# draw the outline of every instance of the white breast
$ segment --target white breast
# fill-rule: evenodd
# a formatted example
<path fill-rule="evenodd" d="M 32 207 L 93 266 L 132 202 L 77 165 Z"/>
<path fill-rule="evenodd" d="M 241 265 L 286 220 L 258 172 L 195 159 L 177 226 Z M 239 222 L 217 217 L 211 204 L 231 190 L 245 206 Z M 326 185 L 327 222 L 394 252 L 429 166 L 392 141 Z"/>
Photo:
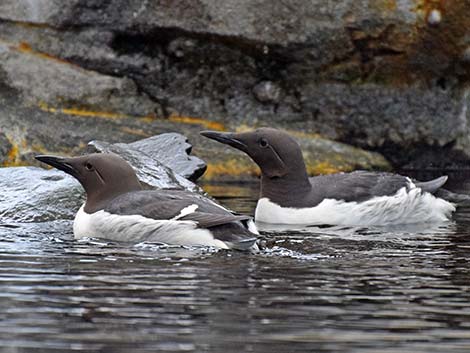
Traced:
<path fill-rule="evenodd" d="M 451 214 L 455 209 L 454 205 L 416 187 L 410 181 L 409 190 L 404 187 L 399 190 L 395 195 L 375 197 L 363 202 L 346 202 L 341 200 L 325 199 L 315 207 L 309 208 L 290 208 L 282 207 L 265 198 L 259 200 L 257 206 L 254 220 L 262 222 L 284 224 L 324 224 L 358 226 L 423 223 L 434 222 L 441 222 L 449 220 Z"/>
<path fill-rule="evenodd" d="M 86 213 L 82 205 L 75 218 L 73 229 L 75 238 L 90 237 L 102 238 L 117 241 L 140 242 L 144 241 L 164 243 L 174 245 L 183 245 L 190 246 L 194 245 L 205 246 L 212 246 L 226 249 L 229 247 L 224 242 L 214 238 L 209 230 L 197 228 L 196 223 L 192 221 L 181 221 L 176 219 L 170 220 L 155 220 L 137 215 L 117 215 L 111 214 L 102 210 L 91 214 Z"/>

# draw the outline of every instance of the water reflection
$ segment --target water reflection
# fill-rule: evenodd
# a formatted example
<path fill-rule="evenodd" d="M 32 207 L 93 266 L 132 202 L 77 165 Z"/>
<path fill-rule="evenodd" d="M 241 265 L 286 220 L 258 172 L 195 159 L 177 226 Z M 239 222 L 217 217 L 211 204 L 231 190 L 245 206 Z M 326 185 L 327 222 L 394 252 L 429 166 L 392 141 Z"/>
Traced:
<path fill-rule="evenodd" d="M 460 208 L 453 222 L 439 226 L 371 228 L 337 227 L 306 227 L 299 229 L 265 229 L 263 236 L 268 248 L 259 254 L 219 251 L 214 249 L 170 247 L 157 244 L 120 244 L 90 239 L 76 241 L 72 239 L 71 220 L 24 224 L 10 223 L 0 227 L 0 352 L 131 352 L 427 352 L 466 352 L 470 346 L 470 287 L 469 242 L 470 208 Z M 220 200 L 238 211 L 253 213 L 258 186 L 254 186 L 215 186 L 210 193 L 225 195 Z"/>

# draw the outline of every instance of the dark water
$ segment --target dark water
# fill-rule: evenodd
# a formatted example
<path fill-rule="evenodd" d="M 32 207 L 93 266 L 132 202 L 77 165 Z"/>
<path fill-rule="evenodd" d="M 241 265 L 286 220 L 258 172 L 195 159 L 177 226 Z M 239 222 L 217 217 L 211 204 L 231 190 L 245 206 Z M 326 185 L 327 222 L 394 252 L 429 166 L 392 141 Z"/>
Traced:
<path fill-rule="evenodd" d="M 439 227 L 427 226 L 389 229 L 343 228 L 317 228 L 263 233 L 269 249 L 257 254 L 157 246 L 148 244 L 130 245 L 72 240 L 71 221 L 61 221 L 0 226 L 0 352 L 7 352 L 343 352 L 470 352 L 470 208 L 461 208 L 455 216 L 455 221 Z M 238 186 L 207 186 L 207 189 L 223 203 L 241 212 L 253 212 L 258 185 Z"/>

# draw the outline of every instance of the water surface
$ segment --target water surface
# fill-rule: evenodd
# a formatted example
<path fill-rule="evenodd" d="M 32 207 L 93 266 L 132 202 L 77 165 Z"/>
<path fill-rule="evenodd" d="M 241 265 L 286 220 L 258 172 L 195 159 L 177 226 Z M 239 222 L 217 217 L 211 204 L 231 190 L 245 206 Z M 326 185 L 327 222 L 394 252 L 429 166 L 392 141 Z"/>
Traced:
<path fill-rule="evenodd" d="M 451 223 L 438 226 L 379 228 L 315 227 L 290 231 L 263 232 L 267 248 L 259 254 L 159 246 L 154 244 L 126 245 L 93 240 L 77 241 L 72 239 L 71 220 L 0 225 L 0 352 L 222 352 L 470 352 L 470 208 L 460 208 Z M 207 185 L 206 189 L 223 203 L 240 212 L 253 213 L 258 185 Z"/>

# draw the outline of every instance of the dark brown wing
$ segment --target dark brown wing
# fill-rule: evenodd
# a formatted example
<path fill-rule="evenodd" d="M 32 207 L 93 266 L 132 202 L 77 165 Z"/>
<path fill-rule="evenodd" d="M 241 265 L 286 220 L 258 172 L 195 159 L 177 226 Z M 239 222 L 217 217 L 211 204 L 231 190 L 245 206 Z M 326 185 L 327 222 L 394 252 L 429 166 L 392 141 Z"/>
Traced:
<path fill-rule="evenodd" d="M 169 219 L 189 220 L 197 222 L 199 228 L 207 228 L 240 221 L 249 220 L 250 216 L 245 216 L 235 215 L 229 211 L 217 205 L 210 200 L 195 194 L 183 191 L 175 190 L 157 190 L 153 191 L 141 191 L 124 194 L 117 197 L 108 204 L 104 211 L 114 214 L 125 215 L 138 215 L 157 220 Z"/>
<path fill-rule="evenodd" d="M 409 178 L 396 174 L 380 172 L 356 171 L 349 173 L 342 173 L 315 177 L 310 179 L 313 189 L 322 199 L 327 198 L 348 201 L 364 201 L 377 196 L 389 196 L 394 194 L 400 189 L 409 185 Z"/>

